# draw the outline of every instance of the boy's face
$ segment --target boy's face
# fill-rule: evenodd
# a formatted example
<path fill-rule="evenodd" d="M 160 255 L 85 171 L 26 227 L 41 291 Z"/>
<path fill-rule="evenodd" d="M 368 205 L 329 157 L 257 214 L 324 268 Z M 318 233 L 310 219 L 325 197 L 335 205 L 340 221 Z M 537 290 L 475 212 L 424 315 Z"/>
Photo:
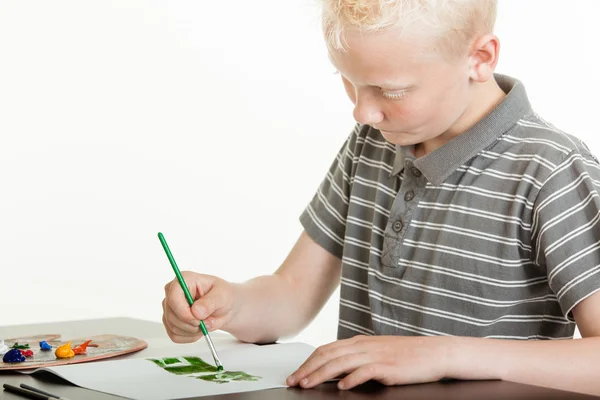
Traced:
<path fill-rule="evenodd" d="M 330 59 L 341 75 L 347 93 L 354 105 L 354 117 L 358 123 L 370 125 L 381 131 L 385 139 L 394 144 L 405 145 L 417 144 L 443 135 L 452 137 L 455 133 L 452 127 L 468 108 L 470 101 L 469 56 L 450 62 L 418 43 L 411 43 L 399 38 L 396 32 L 371 34 L 347 32 L 346 39 L 349 50 L 345 53 L 333 49 L 329 50 Z"/>

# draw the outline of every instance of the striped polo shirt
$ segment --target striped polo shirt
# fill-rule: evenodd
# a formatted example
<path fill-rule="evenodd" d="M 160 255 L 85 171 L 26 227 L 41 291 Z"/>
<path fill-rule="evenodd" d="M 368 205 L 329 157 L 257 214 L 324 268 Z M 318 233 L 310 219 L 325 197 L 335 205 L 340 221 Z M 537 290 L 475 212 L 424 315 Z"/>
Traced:
<path fill-rule="evenodd" d="M 315 242 L 342 260 L 338 338 L 343 339 L 358 335 L 446 335 L 517 339 L 552 339 L 573 338 L 575 323 L 571 310 L 576 304 L 600 289 L 600 165 L 583 142 L 546 122 L 532 110 L 524 86 L 518 80 L 497 74 L 495 79 L 507 95 L 491 112 L 470 129 L 424 157 L 415 159 L 412 146 L 395 146 L 386 141 L 379 131 L 369 126 L 357 125 L 343 145 L 316 193 L 300 217 L 304 229 Z"/>

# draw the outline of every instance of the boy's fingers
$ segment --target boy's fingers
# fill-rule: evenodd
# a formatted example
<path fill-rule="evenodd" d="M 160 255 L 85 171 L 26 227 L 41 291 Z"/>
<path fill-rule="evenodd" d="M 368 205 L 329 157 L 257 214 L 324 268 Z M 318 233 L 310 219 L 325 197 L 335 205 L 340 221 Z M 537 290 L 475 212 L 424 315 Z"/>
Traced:
<path fill-rule="evenodd" d="M 183 330 L 174 325 L 168 321 L 167 322 L 169 331 L 173 334 L 182 337 L 192 337 L 197 336 L 202 334 L 198 328 L 198 332 L 191 333 L 187 330 Z"/>
<path fill-rule="evenodd" d="M 178 318 L 174 311 L 170 308 L 167 303 L 165 313 L 167 322 L 169 322 L 171 326 L 178 328 L 180 334 L 197 334 L 199 331 L 200 320 L 194 320 L 189 323 Z"/>
<path fill-rule="evenodd" d="M 183 336 L 169 335 L 169 336 L 173 342 L 181 344 L 193 343 L 197 341 L 201 338 L 203 337 L 203 335 L 197 336 Z"/>
<path fill-rule="evenodd" d="M 163 321 L 171 339 L 180 343 L 188 343 L 192 341 L 186 338 L 193 337 L 202 337 L 200 329 L 200 321 L 208 319 L 217 310 L 223 306 L 223 298 L 225 294 L 220 290 L 214 290 L 215 278 L 185 271 L 182 274 L 193 297 L 197 299 L 191 308 L 178 281 L 174 280 L 165 285 L 165 298 L 163 302 Z M 216 319 L 212 317 L 206 328 L 212 330 L 220 329 L 225 324 L 225 319 L 220 316 Z"/>
<path fill-rule="evenodd" d="M 211 317 L 207 319 L 204 321 L 206 325 L 208 331 L 213 331 L 221 329 L 225 324 L 226 322 L 227 316 L 222 316 L 224 317 Z"/>
<path fill-rule="evenodd" d="M 171 285 L 166 295 L 166 305 L 170 312 L 178 319 L 188 324 L 193 324 L 198 320 L 193 315 L 190 309 L 190 307 L 184 294 L 179 285 Z"/>
<path fill-rule="evenodd" d="M 188 271 L 183 271 L 182 276 L 187 285 L 190 292 L 193 298 L 196 299 L 204 295 L 211 289 L 215 282 L 215 277 L 208 275 L 199 274 L 194 272 Z M 179 285 L 178 281 L 177 283 L 178 287 Z"/>
<path fill-rule="evenodd" d="M 199 335 L 191 335 L 187 334 L 183 335 L 178 334 L 177 328 L 173 327 L 169 322 L 163 314 L 163 323 L 166 329 L 168 335 L 171 340 L 176 343 L 192 343 L 198 340 L 204 336 L 200 333 Z"/>
<path fill-rule="evenodd" d="M 202 320 L 206 319 L 213 314 L 216 309 L 220 307 L 221 303 L 220 296 L 214 293 L 214 291 L 209 291 L 206 295 L 195 301 L 191 309 L 191 313 L 195 319 Z"/>
<path fill-rule="evenodd" d="M 168 296 L 170 291 L 170 287 L 173 282 L 174 281 L 171 281 L 167 283 L 164 287 L 165 297 L 167 297 Z"/>

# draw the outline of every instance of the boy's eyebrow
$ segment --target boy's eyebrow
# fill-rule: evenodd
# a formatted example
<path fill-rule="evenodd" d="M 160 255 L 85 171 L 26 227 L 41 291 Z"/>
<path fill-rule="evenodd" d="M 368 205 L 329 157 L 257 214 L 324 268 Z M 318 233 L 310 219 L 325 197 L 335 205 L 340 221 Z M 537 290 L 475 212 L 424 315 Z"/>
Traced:
<path fill-rule="evenodd" d="M 414 87 L 414 85 L 410 84 L 402 84 L 397 82 L 389 81 L 384 81 L 379 84 L 375 84 L 371 86 L 375 86 L 385 88 L 392 88 L 398 90 L 405 90 Z"/>
<path fill-rule="evenodd" d="M 365 83 L 364 85 L 373 87 L 386 88 L 396 90 L 406 90 L 414 88 L 416 86 L 413 84 L 404 84 L 397 82 L 387 80 L 385 81 L 379 82 Z M 336 70 L 336 73 L 342 75 L 340 76 L 345 76 L 338 70 Z"/>
<path fill-rule="evenodd" d="M 386 80 L 379 83 L 375 82 L 371 83 L 366 83 L 366 85 L 374 87 L 387 88 L 391 88 L 397 90 L 405 90 L 413 88 L 415 86 L 412 84 L 404 84 L 388 80 Z M 330 53 L 327 54 L 327 55 L 330 62 L 335 69 L 335 73 L 339 74 L 342 76 L 344 76 L 334 63 Z"/>

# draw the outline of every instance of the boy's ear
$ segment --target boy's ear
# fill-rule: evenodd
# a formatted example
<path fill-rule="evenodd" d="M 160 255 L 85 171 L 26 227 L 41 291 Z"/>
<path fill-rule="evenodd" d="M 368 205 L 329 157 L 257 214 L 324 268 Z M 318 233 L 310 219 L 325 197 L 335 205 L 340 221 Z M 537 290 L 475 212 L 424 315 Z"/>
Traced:
<path fill-rule="evenodd" d="M 487 34 L 474 41 L 471 47 L 470 60 L 470 78 L 477 82 L 485 82 L 492 78 L 493 74 L 498 62 L 499 57 L 500 43 L 498 37 L 492 34 Z"/>

